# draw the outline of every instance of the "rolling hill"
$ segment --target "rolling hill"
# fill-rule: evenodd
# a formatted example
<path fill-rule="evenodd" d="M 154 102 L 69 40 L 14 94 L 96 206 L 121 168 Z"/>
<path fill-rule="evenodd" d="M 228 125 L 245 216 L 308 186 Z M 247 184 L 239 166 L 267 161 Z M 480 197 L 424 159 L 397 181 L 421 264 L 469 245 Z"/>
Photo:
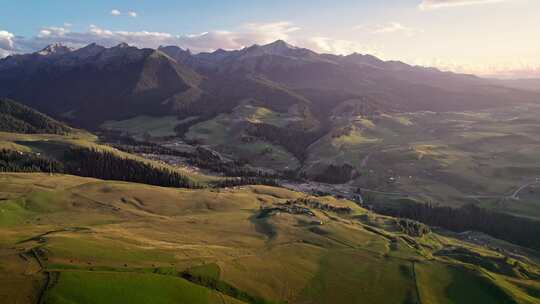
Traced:
<path fill-rule="evenodd" d="M 330 197 L 314 197 L 280 188 L 253 186 L 222 190 L 183 190 L 62 175 L 18 174 L 0 174 L 0 236 L 0 294 L 4 299 L 41 300 L 45 303 L 115 303 L 128 300 L 133 303 L 168 303 L 175 302 L 198 303 L 477 303 L 538 303 L 540 271 L 534 262 L 538 257 L 493 250 L 441 232 L 433 232 L 418 223 L 377 215 L 359 207 L 355 203 Z M 503 246 L 493 241 L 492 248 Z"/>

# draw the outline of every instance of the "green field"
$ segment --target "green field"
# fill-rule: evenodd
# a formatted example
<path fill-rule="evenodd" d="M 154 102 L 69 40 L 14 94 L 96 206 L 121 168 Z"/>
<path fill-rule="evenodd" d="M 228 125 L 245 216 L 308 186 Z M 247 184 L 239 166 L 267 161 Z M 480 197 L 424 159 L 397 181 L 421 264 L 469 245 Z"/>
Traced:
<path fill-rule="evenodd" d="M 208 145 L 220 152 L 232 158 L 246 161 L 253 166 L 279 170 L 293 170 L 299 167 L 299 161 L 290 153 L 280 146 L 249 136 L 245 131 L 245 123 L 265 123 L 277 126 L 283 127 L 298 120 L 297 117 L 291 114 L 284 114 L 275 112 L 263 107 L 257 107 L 250 105 L 242 105 L 235 108 L 233 112 L 229 114 L 221 114 L 210 120 L 193 125 L 185 135 L 187 140 L 196 142 L 203 145 Z"/>
<path fill-rule="evenodd" d="M 143 139 L 145 137 L 160 137 L 175 136 L 175 126 L 182 122 L 175 116 L 152 117 L 148 116 L 138 116 L 133 118 L 121 121 L 108 121 L 102 124 L 101 128 L 109 130 L 120 131 L 139 139 Z"/>
<path fill-rule="evenodd" d="M 50 290 L 43 302 L 52 304 L 75 303 L 191 303 L 222 303 L 220 298 L 207 289 L 193 284 L 179 278 L 153 274 L 102 272 L 74 271 L 64 271 L 58 278 L 58 283 Z M 80 283 L 84 283 L 84 292 L 80 292 Z"/>
<path fill-rule="evenodd" d="M 394 219 L 370 213 L 351 202 L 330 197 L 312 198 L 337 207 L 351 207 L 351 214 L 342 214 L 310 208 L 314 215 L 281 213 L 262 219 L 257 218 L 260 208 L 274 206 L 306 195 L 280 188 L 249 186 L 232 189 L 212 189 L 190 190 L 157 187 L 130 183 L 105 181 L 64 175 L 28 174 L 0 174 L 0 296 L 11 299 L 19 298 L 36 299 L 46 284 L 45 303 L 117 303 L 122 302 L 145 303 L 240 303 L 247 298 L 267 303 L 418 303 L 419 297 L 422 303 L 467 303 L 464 294 L 489 303 L 538 303 L 540 269 L 525 257 L 517 265 L 512 257 L 503 263 L 500 253 L 434 233 L 418 238 L 410 237 L 400 232 Z M 438 253 L 445 248 L 462 248 L 481 253 L 482 259 L 467 261 Z M 189 282 L 181 277 L 185 271 L 200 278 L 206 283 Z M 484 268 L 490 260 L 507 265 L 501 268 Z"/>
<path fill-rule="evenodd" d="M 502 212 L 540 219 L 538 194 L 530 193 L 531 187 L 525 188 L 518 199 L 507 197 L 522 185 L 540 176 L 540 158 L 537 152 L 540 148 L 539 123 L 540 106 L 526 105 L 473 112 L 459 112 L 437 113 L 427 112 L 382 114 L 371 117 L 352 117 L 346 113 L 336 112 L 332 118 L 333 131 L 309 147 L 307 160 L 303 168 L 309 175 L 318 175 L 327 165 L 347 163 L 355 167 L 359 176 L 349 185 L 383 192 L 402 193 L 401 197 L 407 197 L 454 206 L 472 203 Z M 383 201 L 394 196 L 377 195 L 377 200 Z M 391 177 L 396 182 L 388 182 Z"/>

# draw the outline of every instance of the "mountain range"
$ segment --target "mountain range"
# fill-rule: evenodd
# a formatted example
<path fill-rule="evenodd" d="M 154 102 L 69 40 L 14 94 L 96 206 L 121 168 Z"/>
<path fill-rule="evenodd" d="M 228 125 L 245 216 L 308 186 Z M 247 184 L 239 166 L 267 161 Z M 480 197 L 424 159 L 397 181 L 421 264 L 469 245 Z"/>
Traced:
<path fill-rule="evenodd" d="M 438 111 L 471 110 L 511 103 L 533 100 L 539 95 L 526 90 L 515 89 L 475 76 L 440 71 L 436 69 L 413 66 L 397 61 L 384 61 L 370 55 L 354 54 L 343 56 L 317 53 L 308 49 L 295 47 L 283 41 L 277 41 L 267 45 L 255 45 L 239 50 L 228 51 L 220 49 L 210 53 L 193 54 L 176 46 L 166 46 L 156 49 L 140 49 L 123 43 L 109 49 L 92 43 L 76 50 L 56 43 L 35 53 L 10 56 L 0 61 L 0 96 L 11 98 L 31 106 L 56 118 L 69 121 L 76 126 L 96 128 L 106 120 L 120 120 L 143 114 L 157 116 L 170 115 L 211 117 L 230 110 L 245 100 L 252 99 L 275 111 L 286 112 L 295 109 L 303 113 L 309 127 L 325 125 L 327 113 L 347 100 L 361 100 L 370 109 L 380 111 Z"/>

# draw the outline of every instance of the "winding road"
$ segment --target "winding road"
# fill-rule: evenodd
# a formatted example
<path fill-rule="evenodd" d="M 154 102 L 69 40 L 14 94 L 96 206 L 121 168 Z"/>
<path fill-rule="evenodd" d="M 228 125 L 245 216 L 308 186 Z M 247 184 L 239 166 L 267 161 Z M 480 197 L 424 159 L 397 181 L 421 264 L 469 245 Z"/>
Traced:
<path fill-rule="evenodd" d="M 533 185 L 540 184 L 540 177 L 536 177 L 533 181 L 529 181 L 521 185 L 514 191 L 509 195 L 470 195 L 466 196 L 467 198 L 478 199 L 506 199 L 519 200 L 519 193 L 526 189 L 527 188 Z"/>

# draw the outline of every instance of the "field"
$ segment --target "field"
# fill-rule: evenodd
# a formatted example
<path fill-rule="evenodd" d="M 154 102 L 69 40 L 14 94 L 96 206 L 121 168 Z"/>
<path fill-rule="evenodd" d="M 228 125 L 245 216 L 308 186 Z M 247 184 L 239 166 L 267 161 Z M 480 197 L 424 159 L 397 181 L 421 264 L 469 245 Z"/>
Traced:
<path fill-rule="evenodd" d="M 175 116 L 154 117 L 146 116 L 138 116 L 133 118 L 121 121 L 106 121 L 101 127 L 105 129 L 124 132 L 136 138 L 141 139 L 145 137 L 164 137 L 176 135 L 175 130 L 176 125 L 182 122 Z"/>
<path fill-rule="evenodd" d="M 280 212 L 264 217 L 260 216 L 261 208 L 274 208 L 290 200 L 306 198 L 306 194 L 265 186 L 248 186 L 239 188 L 190 190 L 167 188 L 62 175 L 30 174 L 0 174 L 0 297 L 9 301 L 18 298 L 20 303 L 32 302 L 41 297 L 45 303 L 117 303 L 122 302 L 151 303 L 330 303 L 464 303 L 465 292 L 478 303 L 538 303 L 540 270 L 531 260 L 537 256 L 503 257 L 500 253 L 436 233 L 430 233 L 420 237 L 412 237 L 402 232 L 394 219 L 374 214 L 349 201 L 326 197 L 309 198 L 334 207 L 348 207 L 351 212 L 345 213 L 308 207 L 313 214 Z M 459 256 L 449 249 L 462 250 Z"/>
<path fill-rule="evenodd" d="M 293 170 L 299 168 L 299 162 L 293 155 L 280 146 L 255 138 L 248 136 L 245 131 L 246 123 L 265 123 L 282 127 L 297 120 L 294 115 L 274 112 L 266 108 L 249 105 L 242 105 L 235 108 L 231 114 L 222 114 L 210 120 L 199 123 L 191 127 L 184 137 L 188 140 L 196 142 L 203 145 L 208 145 L 227 156 L 232 158 L 249 162 L 253 166 L 279 170 Z"/>
<path fill-rule="evenodd" d="M 455 206 L 472 203 L 502 212 L 540 219 L 538 194 L 533 190 L 540 173 L 540 159 L 537 152 L 540 147 L 538 117 L 540 106 L 528 105 L 494 109 L 477 112 L 460 112 L 436 113 L 428 112 L 383 114 L 371 118 L 353 117 L 337 113 L 334 117 L 334 132 L 322 138 L 308 149 L 308 158 L 304 167 L 307 173 L 313 175 L 329 164 L 352 164 L 360 175 L 348 185 L 358 187 L 379 192 L 372 195 L 379 200 L 400 197 L 405 197 Z"/>

